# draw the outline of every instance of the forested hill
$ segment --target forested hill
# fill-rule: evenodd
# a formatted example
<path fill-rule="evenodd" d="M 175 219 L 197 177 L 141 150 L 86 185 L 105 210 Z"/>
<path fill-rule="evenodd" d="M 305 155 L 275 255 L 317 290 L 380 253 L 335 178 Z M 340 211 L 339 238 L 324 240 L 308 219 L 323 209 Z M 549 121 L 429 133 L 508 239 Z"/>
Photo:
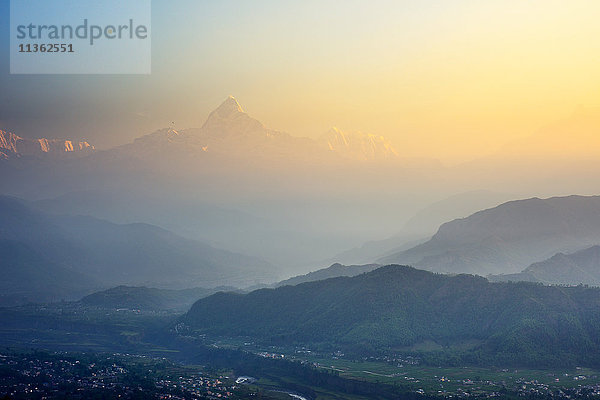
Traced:
<path fill-rule="evenodd" d="M 260 341 L 282 344 L 302 344 L 330 346 L 363 353 L 386 351 L 417 351 L 427 344 L 441 359 L 462 362 L 505 364 L 600 364 L 600 290 L 595 288 L 546 286 L 529 283 L 490 283 L 485 278 L 469 275 L 446 276 L 404 266 L 391 265 L 354 277 L 343 277 L 271 289 L 262 289 L 247 294 L 219 293 L 197 301 L 181 320 L 196 333 L 223 336 L 248 336 Z"/>
<path fill-rule="evenodd" d="M 187 311 L 192 304 L 197 300 L 220 291 L 233 291 L 237 289 L 233 287 L 201 288 L 179 289 L 180 290 L 142 287 L 123 286 L 119 286 L 107 290 L 96 292 L 86 296 L 80 300 L 81 303 L 88 306 L 111 309 L 138 309 L 146 311 L 162 311 L 167 310 L 183 312 Z"/>

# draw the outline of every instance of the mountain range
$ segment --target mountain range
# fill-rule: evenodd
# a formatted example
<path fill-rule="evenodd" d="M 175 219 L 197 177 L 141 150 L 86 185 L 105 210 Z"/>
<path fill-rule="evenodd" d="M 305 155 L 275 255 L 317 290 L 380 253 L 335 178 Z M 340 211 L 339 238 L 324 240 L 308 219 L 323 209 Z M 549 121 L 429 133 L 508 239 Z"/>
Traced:
<path fill-rule="evenodd" d="M 0 159 L 8 160 L 23 157 L 52 157 L 83 156 L 88 155 L 95 151 L 95 148 L 86 141 L 79 141 L 39 138 L 41 139 L 26 139 L 6 131 L 0 130 Z"/>
<path fill-rule="evenodd" d="M 402 169 L 403 159 L 387 140 L 379 135 L 347 133 L 334 129 L 318 138 L 299 137 L 267 127 L 244 111 L 235 98 L 229 97 L 211 113 L 199 128 L 179 129 L 171 126 L 140 137 L 130 143 L 104 150 L 97 150 L 81 157 L 13 157 L 0 161 L 3 178 L 0 182 L 0 193 L 34 201 L 50 212 L 69 215 L 88 215 L 118 223 L 146 222 L 163 227 L 180 235 L 233 251 L 260 257 L 288 269 L 305 268 L 372 237 L 368 229 L 391 229 L 393 223 L 385 209 L 398 209 L 396 194 L 375 198 L 368 193 L 390 186 L 386 183 Z M 363 206 L 367 202 L 378 205 L 361 213 L 359 218 L 347 219 L 348 208 L 367 210 Z M 394 189 L 402 202 L 404 197 L 400 190 Z M 320 228 L 312 223 L 314 219 L 322 221 Z M 407 179 L 419 180 L 418 176 L 406 175 Z M 362 190 L 357 190 L 357 182 L 361 182 Z"/>
<path fill-rule="evenodd" d="M 450 273 L 470 273 L 482 275 L 518 273 L 531 264 L 548 258 L 560 251 L 575 251 L 600 243 L 600 196 L 570 196 L 545 199 L 534 198 L 507 202 L 493 208 L 477 212 L 468 217 L 459 219 L 443 224 L 431 239 L 410 249 L 386 256 L 376 261 L 381 264 L 398 263 L 407 264 L 437 272 Z"/>
<path fill-rule="evenodd" d="M 318 143 L 325 143 L 331 152 L 351 157 L 360 160 L 382 160 L 398 158 L 399 154 L 388 139 L 384 137 L 371 134 L 365 134 L 360 132 L 346 133 L 336 127 L 332 127 L 329 131 L 318 139 Z"/>
<path fill-rule="evenodd" d="M 506 200 L 500 196 L 479 195 L 471 190 L 464 195 L 423 208 L 423 203 L 440 193 L 456 193 L 464 186 L 445 175 L 467 168 L 443 169 L 407 168 L 401 155 L 385 138 L 376 135 L 350 134 L 334 128 L 318 139 L 298 137 L 269 128 L 245 112 L 234 97 L 229 97 L 211 113 L 200 128 L 181 129 L 165 128 L 113 149 L 95 151 L 88 145 L 46 140 L 28 141 L 7 133 L 2 133 L 3 158 L 0 162 L 3 178 L 0 182 L 0 192 L 31 200 L 43 210 L 59 215 L 87 215 L 119 224 L 145 222 L 212 246 L 264 259 L 292 273 L 307 272 L 317 264 L 403 263 L 441 272 L 466 272 L 484 275 L 518 273 L 531 264 L 550 257 L 558 252 L 573 252 L 599 243 L 598 234 L 591 226 L 586 233 L 579 230 L 589 219 L 576 204 L 572 213 L 553 206 L 551 200 L 530 199 L 523 203 L 513 202 L 444 224 L 435 232 L 439 224 Z M 77 157 L 29 157 L 26 143 L 49 150 L 43 154 L 54 154 L 56 149 L 72 148 Z M 390 237 L 357 247 L 374 237 Z M 493 187 L 495 181 L 482 176 L 487 185 Z M 420 208 L 421 212 L 407 222 L 407 218 Z M 583 174 L 579 179 L 589 182 Z"/>
<path fill-rule="evenodd" d="M 3 272 L 2 288 L 5 302 L 44 301 L 75 298 L 98 289 L 121 285 L 149 285 L 166 288 L 212 287 L 222 285 L 249 286 L 256 283 L 275 279 L 274 267 L 263 260 L 215 248 L 204 243 L 184 238 L 164 229 L 143 223 L 121 225 L 86 216 L 65 216 L 46 214 L 18 199 L 0 196 L 0 237 Z"/>
<path fill-rule="evenodd" d="M 338 161 L 346 159 L 356 161 L 379 161 L 399 158 L 398 153 L 387 139 L 381 136 L 359 133 L 346 134 L 335 127 L 318 139 L 299 137 L 268 128 L 259 121 L 246 113 L 234 97 L 229 96 L 222 104 L 209 114 L 208 118 L 200 128 L 192 128 L 181 130 L 166 128 L 136 139 L 131 143 L 114 148 L 108 151 L 131 158 L 150 158 L 156 161 L 156 157 L 165 158 L 174 153 L 188 161 L 198 160 L 211 161 L 216 157 L 228 160 L 248 160 L 253 165 L 263 160 L 275 161 L 279 160 L 324 163 L 331 163 L 332 159 Z"/>

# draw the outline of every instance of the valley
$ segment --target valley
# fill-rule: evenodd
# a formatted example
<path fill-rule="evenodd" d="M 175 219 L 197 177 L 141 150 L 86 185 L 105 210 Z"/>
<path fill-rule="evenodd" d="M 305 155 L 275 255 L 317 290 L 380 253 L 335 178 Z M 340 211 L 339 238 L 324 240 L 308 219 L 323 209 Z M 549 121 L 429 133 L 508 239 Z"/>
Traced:
<path fill-rule="evenodd" d="M 600 370 L 580 366 L 537 369 L 518 367 L 489 367 L 473 365 L 443 365 L 418 353 L 360 356 L 346 354 L 338 350 L 331 352 L 303 346 L 261 346 L 247 341 L 173 336 L 173 331 L 168 329 L 180 314 L 104 308 L 95 309 L 82 303 L 35 306 L 1 311 L 2 320 L 8 322 L 0 328 L 0 370 L 31 371 L 65 379 L 64 370 L 66 363 L 71 363 L 73 381 L 48 386 L 60 386 L 68 392 L 71 384 L 91 396 L 106 393 L 121 394 L 123 398 L 135 398 L 135 391 L 142 387 L 146 397 L 168 395 L 184 399 L 220 394 L 222 398 L 245 398 L 254 392 L 268 399 L 282 399 L 290 393 L 309 399 L 353 399 L 388 398 L 393 393 L 409 398 L 487 398 L 491 395 L 504 398 L 594 398 L 600 390 Z M 31 394 L 44 392 L 35 379 L 11 381 L 7 374 L 0 378 L 0 391 L 11 388 L 14 398 L 27 398 L 27 389 Z M 236 384 L 235 379 L 240 376 L 249 376 L 257 380 L 248 384 Z M 61 374 L 57 376 L 52 363 L 63 366 Z M 89 366 L 83 371 L 76 365 Z"/>

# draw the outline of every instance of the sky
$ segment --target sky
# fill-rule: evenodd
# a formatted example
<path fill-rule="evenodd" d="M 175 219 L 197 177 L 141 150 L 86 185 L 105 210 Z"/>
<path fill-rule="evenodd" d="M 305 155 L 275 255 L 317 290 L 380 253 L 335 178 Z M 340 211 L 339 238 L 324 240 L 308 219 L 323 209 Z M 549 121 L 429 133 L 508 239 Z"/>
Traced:
<path fill-rule="evenodd" d="M 486 1 L 344 1 L 322 0 L 286 1 L 277 0 L 238 1 L 152 0 L 152 74 L 144 75 L 10 75 L 8 55 L 8 0 L 0 0 L 0 128 L 27 137 L 86 139 L 100 148 L 126 143 L 139 136 L 174 123 L 176 128 L 198 127 L 229 94 L 235 96 L 245 110 L 271 128 L 302 136 L 318 137 L 334 125 L 345 131 L 359 131 L 387 136 L 402 155 L 409 157 L 431 157 L 446 160 L 468 160 L 493 152 L 512 141 L 532 135 L 542 127 L 572 115 L 579 107 L 600 108 L 600 2 L 591 0 L 555 1 L 492 0 Z"/>

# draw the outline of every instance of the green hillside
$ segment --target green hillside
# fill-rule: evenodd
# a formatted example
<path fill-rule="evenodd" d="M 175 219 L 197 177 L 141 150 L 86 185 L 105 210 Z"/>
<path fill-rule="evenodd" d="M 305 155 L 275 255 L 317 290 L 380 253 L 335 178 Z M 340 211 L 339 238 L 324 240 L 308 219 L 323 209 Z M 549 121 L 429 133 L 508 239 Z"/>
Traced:
<path fill-rule="evenodd" d="M 403 266 L 391 265 L 351 278 L 343 277 L 271 289 L 262 289 L 247 294 L 219 293 L 198 301 L 182 319 L 195 333 L 226 337 L 250 337 L 265 343 L 330 347 L 361 354 L 377 352 L 421 352 L 427 358 L 444 362 L 546 365 L 580 363 L 600 365 L 600 290 L 595 288 L 546 286 L 530 283 L 492 283 L 481 277 L 468 275 L 446 276 Z"/>

